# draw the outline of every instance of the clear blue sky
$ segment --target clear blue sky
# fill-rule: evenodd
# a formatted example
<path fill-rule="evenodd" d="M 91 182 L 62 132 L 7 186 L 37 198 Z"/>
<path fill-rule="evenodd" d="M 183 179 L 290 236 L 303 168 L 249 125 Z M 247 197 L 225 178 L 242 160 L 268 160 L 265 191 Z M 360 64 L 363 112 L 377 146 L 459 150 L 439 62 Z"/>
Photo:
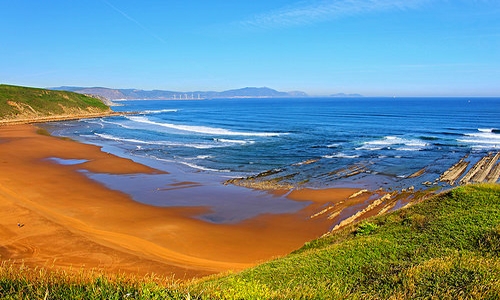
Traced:
<path fill-rule="evenodd" d="M 100 86 L 116 88 L 160 89 L 181 91 L 204 90 L 219 91 L 250 86 L 267 86 L 281 91 L 302 90 L 314 96 L 336 93 L 359 93 L 369 96 L 500 96 L 500 0 L 235 0 L 0 0 L 0 83 L 41 87 L 70 86 Z"/>

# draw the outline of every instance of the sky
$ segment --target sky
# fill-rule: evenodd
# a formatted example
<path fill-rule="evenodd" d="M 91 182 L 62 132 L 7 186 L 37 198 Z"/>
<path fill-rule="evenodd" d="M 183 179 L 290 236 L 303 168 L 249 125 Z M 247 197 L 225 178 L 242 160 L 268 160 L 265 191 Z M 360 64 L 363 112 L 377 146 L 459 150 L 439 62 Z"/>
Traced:
<path fill-rule="evenodd" d="M 72 86 L 171 90 L 176 91 L 220 91 L 245 87 L 267 87 L 282 91 L 303 91 L 311 95 L 327 95 L 339 93 L 357 93 L 367 96 L 500 96 L 500 0 L 219 0 L 0 0 L 0 83 L 38 87 Z"/>

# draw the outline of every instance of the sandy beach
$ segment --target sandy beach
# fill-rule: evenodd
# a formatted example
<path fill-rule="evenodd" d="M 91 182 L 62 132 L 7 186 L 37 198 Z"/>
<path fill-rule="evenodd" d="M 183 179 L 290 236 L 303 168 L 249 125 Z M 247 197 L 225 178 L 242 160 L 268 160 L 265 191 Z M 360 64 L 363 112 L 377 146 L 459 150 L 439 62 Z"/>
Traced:
<path fill-rule="evenodd" d="M 304 191 L 290 195 L 290 201 L 311 201 L 310 205 L 297 213 L 276 215 L 266 214 L 235 224 L 216 224 L 204 222 L 193 217 L 209 209 L 205 207 L 164 208 L 141 204 L 132 200 L 129 195 L 111 190 L 87 177 L 84 172 L 115 174 L 140 174 L 161 172 L 127 159 L 102 152 L 99 147 L 37 133 L 37 125 L 14 125 L 0 127 L 0 259 L 50 268 L 96 268 L 108 272 L 121 272 L 141 275 L 151 273 L 174 276 L 179 279 L 197 277 L 230 270 L 241 270 L 274 257 L 283 256 L 300 247 L 306 242 L 322 235 L 330 229 L 332 221 L 326 218 L 310 218 L 324 208 L 326 203 L 335 203 L 345 199 L 355 191 L 348 189 L 329 190 L 320 194 Z M 77 164 L 60 164 L 50 158 L 83 160 Z"/>

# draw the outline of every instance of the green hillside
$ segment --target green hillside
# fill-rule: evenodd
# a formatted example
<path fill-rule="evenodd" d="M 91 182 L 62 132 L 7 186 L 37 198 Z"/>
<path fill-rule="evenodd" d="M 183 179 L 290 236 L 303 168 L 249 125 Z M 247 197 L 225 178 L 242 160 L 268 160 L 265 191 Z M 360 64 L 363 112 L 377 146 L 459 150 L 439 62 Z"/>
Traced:
<path fill-rule="evenodd" d="M 221 275 L 183 284 L 171 279 L 147 278 L 133 280 L 118 276 L 114 278 L 102 276 L 87 277 L 80 275 L 75 278 L 62 274 L 48 275 L 45 271 L 25 268 L 20 270 L 6 264 L 0 265 L 0 297 L 8 299 L 245 299 L 500 299 L 500 184 L 483 184 L 459 187 L 408 208 L 352 225 L 328 236 L 308 243 L 302 248 L 284 258 L 274 260 L 237 274 Z"/>
<path fill-rule="evenodd" d="M 460 187 L 414 206 L 346 228 L 339 232 L 312 242 L 287 257 L 266 263 L 250 270 L 197 284 L 191 288 L 209 298 L 240 299 L 469 299 L 500 299 L 500 185 L 479 185 Z"/>
<path fill-rule="evenodd" d="M 43 89 L 14 86 L 1 84 L 0 87 L 0 120 L 25 120 L 50 117 L 65 116 L 77 116 L 91 114 L 96 114 L 110 112 L 110 108 L 99 99 L 75 93 L 63 91 L 55 91 Z"/>

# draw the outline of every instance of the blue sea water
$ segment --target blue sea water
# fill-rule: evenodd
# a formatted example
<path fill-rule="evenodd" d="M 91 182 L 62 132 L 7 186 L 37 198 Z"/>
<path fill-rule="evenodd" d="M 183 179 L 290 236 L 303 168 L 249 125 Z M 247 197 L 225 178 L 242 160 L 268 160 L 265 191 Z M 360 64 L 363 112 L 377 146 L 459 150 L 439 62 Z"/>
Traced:
<path fill-rule="evenodd" d="M 103 146 L 104 150 L 168 171 L 173 164 L 185 176 L 193 175 L 218 184 L 229 178 L 254 175 L 267 170 L 278 170 L 293 175 L 291 180 L 315 188 L 345 186 L 364 188 L 386 187 L 394 189 L 412 185 L 418 186 L 424 181 L 432 181 L 466 154 L 473 160 L 493 151 L 500 151 L 500 98 L 309 98 L 281 99 L 226 99 L 167 101 L 121 101 L 122 106 L 113 107 L 115 111 L 136 112 L 130 115 L 46 124 L 54 135 L 65 136 L 84 142 Z M 360 174 L 345 178 L 346 172 L 358 168 L 363 170 Z M 408 176 L 423 168 L 427 169 L 423 175 L 415 179 Z"/>

